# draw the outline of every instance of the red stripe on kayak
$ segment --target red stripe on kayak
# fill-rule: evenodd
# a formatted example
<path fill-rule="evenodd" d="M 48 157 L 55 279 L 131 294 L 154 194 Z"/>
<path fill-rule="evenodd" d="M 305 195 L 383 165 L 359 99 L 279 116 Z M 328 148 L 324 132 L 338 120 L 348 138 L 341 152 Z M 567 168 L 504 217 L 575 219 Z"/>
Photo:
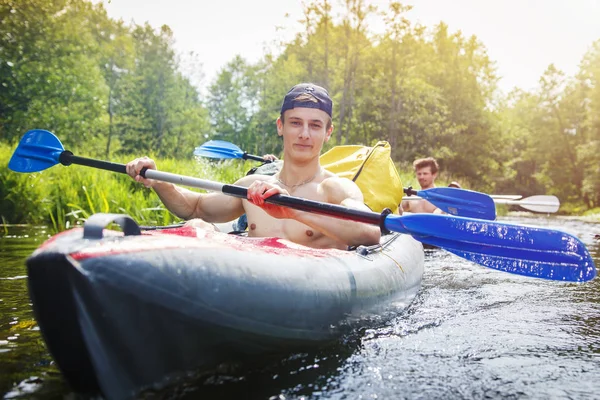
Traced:
<path fill-rule="evenodd" d="M 271 237 L 265 238 L 244 237 L 199 229 L 192 227 L 183 227 L 178 228 L 143 232 L 143 236 L 133 236 L 127 237 L 122 240 L 103 240 L 96 246 L 90 246 L 69 255 L 78 261 L 96 257 L 160 250 L 215 248 L 220 248 L 224 251 L 243 248 L 244 251 L 267 254 L 282 254 L 300 257 L 316 257 L 320 258 L 336 256 L 349 256 L 355 253 L 336 249 L 317 249 L 297 244 L 283 239 Z M 122 232 L 105 230 L 106 236 L 122 236 Z"/>

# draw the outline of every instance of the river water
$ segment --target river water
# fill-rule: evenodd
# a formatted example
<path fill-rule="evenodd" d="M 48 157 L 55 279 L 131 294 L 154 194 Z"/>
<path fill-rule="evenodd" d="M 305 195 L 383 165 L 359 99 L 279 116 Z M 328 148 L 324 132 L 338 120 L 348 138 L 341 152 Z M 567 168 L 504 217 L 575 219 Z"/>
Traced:
<path fill-rule="evenodd" d="M 387 321 L 380 321 L 351 332 L 332 345 L 307 353 L 285 355 L 271 360 L 263 360 L 256 366 L 231 375 L 224 374 L 192 379 L 166 391 L 145 395 L 144 398 L 359 399 L 451 399 L 492 398 L 515 399 L 600 399 L 600 278 L 584 284 L 565 283 L 522 277 L 488 269 L 465 261 L 442 250 L 428 250 L 422 289 L 412 304 Z M 34 320 L 28 296 L 24 259 L 49 235 L 43 228 L 9 227 L 0 233 L 0 389 L 2 398 L 25 398 L 48 399 L 70 397 L 71 393 L 47 351 Z M 570 218 L 513 216 L 503 217 L 502 221 L 560 229 L 578 236 L 588 247 L 596 263 L 600 266 L 600 243 L 593 236 L 600 234 L 600 224 Z"/>

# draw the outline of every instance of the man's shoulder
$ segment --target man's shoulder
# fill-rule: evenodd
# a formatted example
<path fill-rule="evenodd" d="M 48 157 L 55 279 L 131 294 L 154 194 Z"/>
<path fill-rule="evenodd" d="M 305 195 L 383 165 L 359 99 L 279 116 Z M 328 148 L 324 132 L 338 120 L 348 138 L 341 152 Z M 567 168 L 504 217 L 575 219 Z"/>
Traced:
<path fill-rule="evenodd" d="M 363 197 L 361 190 L 355 182 L 349 179 L 344 177 L 340 177 L 335 174 L 328 173 L 320 184 L 325 192 L 336 192 L 338 197 L 344 194 L 342 197 L 347 198 L 347 197 L 358 198 L 362 199 Z"/>
<path fill-rule="evenodd" d="M 325 176 L 321 183 L 325 185 L 333 185 L 350 188 L 358 187 L 355 182 L 350 179 L 343 177 L 337 175 L 328 171 L 325 171 Z"/>

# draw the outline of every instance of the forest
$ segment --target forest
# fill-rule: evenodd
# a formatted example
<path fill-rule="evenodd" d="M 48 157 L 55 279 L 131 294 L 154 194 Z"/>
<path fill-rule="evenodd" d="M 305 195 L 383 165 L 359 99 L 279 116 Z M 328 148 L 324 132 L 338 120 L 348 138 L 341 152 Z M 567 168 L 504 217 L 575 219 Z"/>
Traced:
<path fill-rule="evenodd" d="M 327 147 L 343 144 L 371 145 L 382 139 L 391 143 L 393 159 L 401 170 L 409 171 L 413 159 L 431 155 L 439 161 L 443 175 L 464 182 L 464 187 L 488 193 L 546 194 L 559 196 L 563 212 L 580 213 L 600 207 L 600 38 L 590 45 L 575 76 L 568 76 L 549 64 L 534 91 L 514 90 L 508 94 L 500 93 L 495 62 L 488 57 L 486 47 L 476 36 L 466 37 L 459 31 L 453 31 L 443 22 L 429 28 L 409 21 L 410 7 L 394 1 L 385 9 L 379 9 L 364 0 L 307 0 L 301 20 L 302 32 L 254 64 L 234 54 L 204 93 L 192 84 L 191 75 L 201 73 L 202 55 L 190 55 L 195 62 L 184 62 L 174 49 L 174 34 L 168 26 L 139 25 L 109 18 L 102 4 L 83 0 L 0 0 L 0 145 L 12 150 L 26 130 L 38 128 L 55 132 L 67 148 L 84 155 L 110 160 L 128 155 L 144 155 L 193 161 L 193 148 L 210 139 L 228 140 L 252 154 L 282 153 L 275 127 L 283 96 L 294 83 L 311 82 L 327 87 L 334 101 L 334 135 Z M 0 159 L 0 192 L 3 204 L 15 180 L 8 177 L 7 159 Z M 367 21 L 381 17 L 386 31 L 374 34 Z"/>

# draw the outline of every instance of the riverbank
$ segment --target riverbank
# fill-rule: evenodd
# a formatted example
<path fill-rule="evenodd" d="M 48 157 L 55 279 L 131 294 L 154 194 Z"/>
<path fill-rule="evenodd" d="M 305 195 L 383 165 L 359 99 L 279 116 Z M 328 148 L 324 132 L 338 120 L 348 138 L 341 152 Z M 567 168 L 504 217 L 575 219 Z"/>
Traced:
<path fill-rule="evenodd" d="M 77 165 L 67 167 L 59 165 L 37 173 L 17 173 L 8 169 L 8 162 L 15 149 L 0 144 L 0 224 L 21 224 L 47 225 L 50 231 L 57 232 L 81 223 L 91 215 L 99 212 L 128 214 L 141 224 L 152 225 L 167 225 L 179 220 L 165 209 L 160 200 L 153 191 L 134 181 L 126 175 Z M 157 159 L 157 165 L 164 171 L 229 183 L 233 183 L 251 167 L 251 163 L 232 160 L 217 163 L 205 159 L 197 160 L 187 159 Z M 122 155 L 109 160 L 118 163 L 125 163 L 136 157 L 129 155 Z"/>

